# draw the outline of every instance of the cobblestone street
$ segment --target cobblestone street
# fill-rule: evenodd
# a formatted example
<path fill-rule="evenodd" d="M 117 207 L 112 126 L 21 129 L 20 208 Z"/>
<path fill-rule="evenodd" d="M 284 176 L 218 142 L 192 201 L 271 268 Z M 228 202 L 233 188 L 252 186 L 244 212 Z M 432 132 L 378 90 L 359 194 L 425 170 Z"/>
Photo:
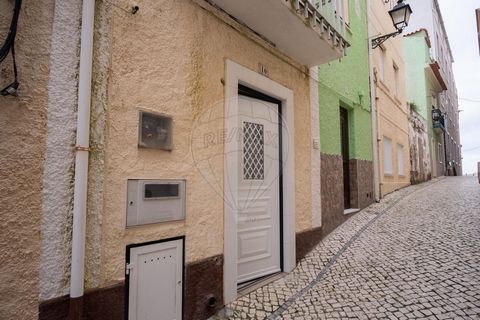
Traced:
<path fill-rule="evenodd" d="M 476 178 L 457 177 L 437 179 L 424 184 L 409 187 L 396 192 L 354 216 L 324 239 L 320 244 L 301 261 L 292 273 L 239 299 L 224 310 L 224 314 L 233 319 L 480 319 L 480 186 Z"/>

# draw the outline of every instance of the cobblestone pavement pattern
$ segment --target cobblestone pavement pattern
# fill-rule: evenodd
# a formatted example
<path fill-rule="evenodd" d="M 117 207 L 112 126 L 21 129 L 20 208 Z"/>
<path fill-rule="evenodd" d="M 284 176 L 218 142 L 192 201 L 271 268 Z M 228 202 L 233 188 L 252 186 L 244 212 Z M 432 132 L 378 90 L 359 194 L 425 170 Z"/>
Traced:
<path fill-rule="evenodd" d="M 373 205 L 354 216 L 329 235 L 297 265 L 296 269 L 284 277 L 244 296 L 226 307 L 218 318 L 243 319 L 480 319 L 480 186 L 475 178 L 452 177 L 434 180 L 420 185 L 407 187 L 388 196 L 380 203 Z"/>

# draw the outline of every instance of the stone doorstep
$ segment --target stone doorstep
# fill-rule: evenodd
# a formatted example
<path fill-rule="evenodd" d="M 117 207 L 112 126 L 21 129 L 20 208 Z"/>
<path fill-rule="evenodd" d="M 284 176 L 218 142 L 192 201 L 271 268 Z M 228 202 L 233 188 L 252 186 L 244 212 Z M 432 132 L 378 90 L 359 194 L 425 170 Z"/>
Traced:
<path fill-rule="evenodd" d="M 237 293 L 237 299 L 250 293 L 256 290 L 280 279 L 287 275 L 289 273 L 284 272 L 280 272 L 262 278 L 258 280 L 246 285 L 246 286 L 239 288 L 238 292 Z"/>
<path fill-rule="evenodd" d="M 361 211 L 361 209 L 357 208 L 352 208 L 344 210 L 343 214 L 346 215 L 357 213 Z"/>

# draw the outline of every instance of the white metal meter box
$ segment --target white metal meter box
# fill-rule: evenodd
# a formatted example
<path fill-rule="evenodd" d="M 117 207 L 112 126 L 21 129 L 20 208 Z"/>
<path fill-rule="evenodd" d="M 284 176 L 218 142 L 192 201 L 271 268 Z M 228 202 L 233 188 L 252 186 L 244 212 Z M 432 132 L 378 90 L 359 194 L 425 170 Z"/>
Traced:
<path fill-rule="evenodd" d="M 181 220 L 185 218 L 185 204 L 186 192 L 185 188 L 186 180 L 149 180 L 129 179 L 127 183 L 127 212 L 126 223 L 127 227 L 171 221 Z"/>

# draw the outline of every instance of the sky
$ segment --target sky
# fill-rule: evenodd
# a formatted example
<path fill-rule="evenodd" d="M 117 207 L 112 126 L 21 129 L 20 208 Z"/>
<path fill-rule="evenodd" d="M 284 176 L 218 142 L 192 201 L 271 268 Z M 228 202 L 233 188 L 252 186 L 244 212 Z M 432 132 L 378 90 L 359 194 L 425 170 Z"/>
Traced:
<path fill-rule="evenodd" d="M 480 0 L 439 0 L 440 7 L 453 53 L 455 62 L 453 66 L 459 100 L 459 110 L 463 110 L 460 114 L 460 131 L 462 148 L 463 164 L 463 174 L 467 173 L 471 174 L 477 171 L 477 162 L 480 162 L 480 55 L 476 24 L 475 9 L 480 8 Z"/>

